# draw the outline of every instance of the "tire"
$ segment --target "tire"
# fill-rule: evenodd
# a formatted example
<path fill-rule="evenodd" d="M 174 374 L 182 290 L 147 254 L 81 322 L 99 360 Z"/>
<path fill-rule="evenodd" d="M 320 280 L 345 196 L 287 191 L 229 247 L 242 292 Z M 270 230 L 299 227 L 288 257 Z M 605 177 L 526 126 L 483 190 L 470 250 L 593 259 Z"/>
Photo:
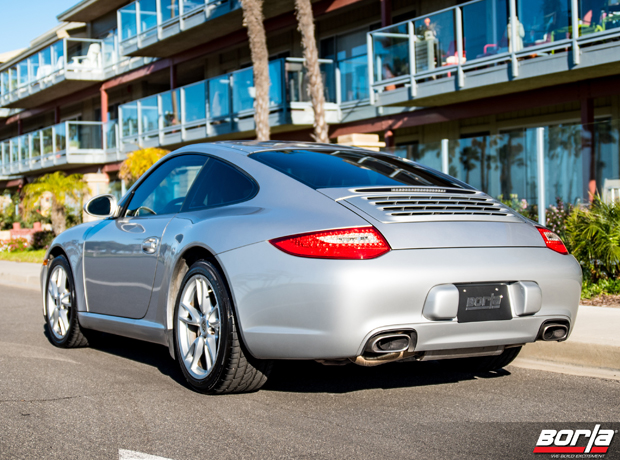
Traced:
<path fill-rule="evenodd" d="M 500 355 L 471 358 L 466 358 L 453 360 L 456 367 L 458 369 L 465 372 L 474 372 L 474 373 L 495 371 L 503 368 L 511 363 L 518 355 L 522 347 L 512 347 L 504 350 Z"/>
<path fill-rule="evenodd" d="M 78 321 L 74 280 L 71 268 L 65 256 L 58 256 L 53 259 L 49 266 L 46 284 L 46 292 L 44 303 L 44 316 L 49 340 L 55 346 L 63 348 L 72 348 L 88 346 L 88 342 Z"/>
<path fill-rule="evenodd" d="M 174 318 L 174 339 L 176 359 L 189 385 L 197 391 L 209 394 L 239 393 L 256 391 L 264 385 L 271 370 L 272 361 L 254 359 L 247 351 L 240 340 L 231 299 L 222 276 L 214 265 L 205 261 L 198 261 L 192 265 L 182 281 L 175 305 Z"/>

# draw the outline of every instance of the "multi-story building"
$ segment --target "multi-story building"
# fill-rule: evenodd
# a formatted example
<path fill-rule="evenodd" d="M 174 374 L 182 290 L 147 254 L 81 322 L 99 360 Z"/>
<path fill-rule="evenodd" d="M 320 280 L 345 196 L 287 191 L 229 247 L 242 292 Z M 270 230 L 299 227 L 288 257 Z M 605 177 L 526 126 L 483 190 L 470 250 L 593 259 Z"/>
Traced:
<path fill-rule="evenodd" d="M 547 207 L 559 197 L 568 202 L 587 202 L 594 193 L 618 188 L 620 165 L 618 120 L 620 116 L 620 0 L 365 0 L 318 0 L 313 2 L 331 138 L 354 133 L 375 133 L 397 153 L 442 170 L 496 196 L 517 195 L 532 205 Z M 111 190 L 120 194 L 123 185 L 116 179 L 121 160 L 135 148 L 156 146 L 171 149 L 193 142 L 253 137 L 253 77 L 247 36 L 239 0 L 84 0 L 58 16 L 59 26 L 32 41 L 31 46 L 0 64 L 0 189 L 16 189 L 41 174 L 55 170 L 108 175 Z M 310 140 L 313 121 L 293 0 L 265 0 L 264 10 L 270 60 L 270 91 L 272 139 Z"/>

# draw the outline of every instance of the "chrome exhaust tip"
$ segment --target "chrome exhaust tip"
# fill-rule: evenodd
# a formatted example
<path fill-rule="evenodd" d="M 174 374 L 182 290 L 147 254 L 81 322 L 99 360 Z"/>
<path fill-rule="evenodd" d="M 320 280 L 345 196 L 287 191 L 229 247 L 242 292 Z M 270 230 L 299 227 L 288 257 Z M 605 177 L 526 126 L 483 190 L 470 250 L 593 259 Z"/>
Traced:
<path fill-rule="evenodd" d="M 390 333 L 386 334 L 381 334 L 376 336 L 371 339 L 366 350 L 379 354 L 394 353 L 403 352 L 409 349 L 412 343 L 410 335 L 399 333 Z"/>
<path fill-rule="evenodd" d="M 568 335 L 568 326 L 561 324 L 546 324 L 543 328 L 541 335 L 542 341 L 558 341 L 565 340 Z"/>

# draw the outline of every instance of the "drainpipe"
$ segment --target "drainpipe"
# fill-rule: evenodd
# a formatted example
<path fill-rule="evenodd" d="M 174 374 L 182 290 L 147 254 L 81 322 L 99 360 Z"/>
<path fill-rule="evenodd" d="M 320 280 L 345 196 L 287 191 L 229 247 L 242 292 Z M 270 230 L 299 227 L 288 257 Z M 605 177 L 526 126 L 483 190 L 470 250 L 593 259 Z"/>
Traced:
<path fill-rule="evenodd" d="M 172 62 L 169 67 L 170 83 L 170 88 L 171 90 L 176 89 L 177 85 L 177 76 L 176 67 Z"/>
<path fill-rule="evenodd" d="M 589 94 L 589 84 L 583 83 L 580 88 L 581 96 L 581 147 L 583 163 L 583 168 L 584 198 L 591 202 L 597 192 L 596 173 L 596 160 L 594 140 L 594 111 L 593 100 Z"/>
<path fill-rule="evenodd" d="M 395 142 L 394 139 L 394 132 L 388 129 L 384 133 L 384 139 L 386 146 L 386 148 L 389 148 L 394 147 Z"/>
<path fill-rule="evenodd" d="M 381 28 L 386 27 L 392 25 L 392 4 L 391 0 L 381 0 Z"/>
<path fill-rule="evenodd" d="M 103 124 L 107 123 L 108 119 L 108 95 L 106 91 L 102 86 L 100 89 L 101 112 L 101 120 L 102 124 Z"/>

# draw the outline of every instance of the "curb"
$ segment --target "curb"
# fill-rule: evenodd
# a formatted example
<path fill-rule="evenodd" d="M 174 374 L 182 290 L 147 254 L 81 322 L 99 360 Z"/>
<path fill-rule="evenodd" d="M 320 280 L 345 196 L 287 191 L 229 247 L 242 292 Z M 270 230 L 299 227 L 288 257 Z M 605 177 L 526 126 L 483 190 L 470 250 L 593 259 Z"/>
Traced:
<path fill-rule="evenodd" d="M 523 348 L 519 356 L 521 358 L 541 363 L 544 362 L 588 368 L 596 368 L 607 369 L 613 371 L 620 371 L 620 347 L 576 341 L 572 341 L 570 338 L 565 342 L 540 342 L 529 343 Z"/>
<path fill-rule="evenodd" d="M 0 261 L 0 285 L 7 285 L 20 288 L 35 289 L 40 291 L 40 276 L 41 264 L 7 261 Z"/>

